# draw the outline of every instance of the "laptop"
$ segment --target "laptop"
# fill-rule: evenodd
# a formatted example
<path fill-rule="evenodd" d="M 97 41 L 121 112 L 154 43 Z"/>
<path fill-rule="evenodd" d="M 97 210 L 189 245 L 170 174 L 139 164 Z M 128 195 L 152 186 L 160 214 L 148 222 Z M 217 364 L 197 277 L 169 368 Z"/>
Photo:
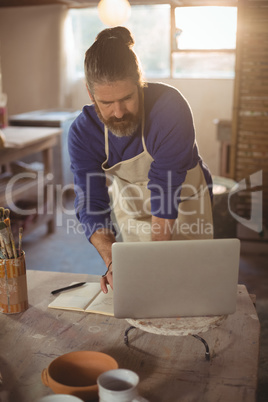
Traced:
<path fill-rule="evenodd" d="M 144 242 L 122 242 L 114 243 L 112 247 L 114 300 L 114 315 L 118 318 L 160 318 L 194 316 L 205 316 L 226 315 L 234 313 L 236 309 L 237 290 L 240 252 L 240 241 L 236 239 L 211 239 L 209 240 L 188 240 Z"/>

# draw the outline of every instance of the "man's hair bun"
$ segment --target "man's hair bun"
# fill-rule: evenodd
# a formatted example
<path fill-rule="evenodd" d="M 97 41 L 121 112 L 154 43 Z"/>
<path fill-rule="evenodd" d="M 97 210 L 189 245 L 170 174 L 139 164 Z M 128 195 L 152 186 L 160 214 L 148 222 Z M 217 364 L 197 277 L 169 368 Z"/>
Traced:
<path fill-rule="evenodd" d="M 145 86 L 140 63 L 138 58 L 133 48 L 135 41 L 130 31 L 126 28 L 121 26 L 105 29 L 99 33 L 91 47 L 86 52 L 84 66 L 86 81 L 91 94 L 94 94 L 94 84 L 103 84 L 127 79 L 131 79 L 134 83 L 140 87 Z"/>
<path fill-rule="evenodd" d="M 121 26 L 116 26 L 118 27 L 109 28 L 105 29 L 97 35 L 96 40 L 96 41 L 101 42 L 103 42 L 109 40 L 119 40 L 123 41 L 124 44 L 130 48 L 132 48 L 135 42 L 133 37 L 130 31 L 126 28 Z"/>

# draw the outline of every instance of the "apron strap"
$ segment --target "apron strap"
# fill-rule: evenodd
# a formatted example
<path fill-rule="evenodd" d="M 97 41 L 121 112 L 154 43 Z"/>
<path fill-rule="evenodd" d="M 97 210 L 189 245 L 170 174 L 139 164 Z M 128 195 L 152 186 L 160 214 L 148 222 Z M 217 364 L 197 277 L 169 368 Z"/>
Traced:
<path fill-rule="evenodd" d="M 143 150 L 147 153 L 148 153 L 147 148 L 145 143 L 144 134 L 145 119 L 144 102 L 144 94 L 143 87 L 141 91 L 142 103 L 142 119 L 141 123 L 142 137 Z"/>
<path fill-rule="evenodd" d="M 105 149 L 106 159 L 104 163 L 106 163 L 108 161 L 109 153 L 109 149 L 108 134 L 108 129 L 106 125 L 105 126 L 105 131 L 104 129 L 105 139 Z"/>

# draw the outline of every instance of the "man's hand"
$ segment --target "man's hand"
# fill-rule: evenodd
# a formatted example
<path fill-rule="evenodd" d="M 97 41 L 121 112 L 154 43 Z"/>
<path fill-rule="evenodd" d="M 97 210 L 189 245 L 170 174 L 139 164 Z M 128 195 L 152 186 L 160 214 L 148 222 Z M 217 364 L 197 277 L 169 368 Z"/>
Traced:
<path fill-rule="evenodd" d="M 107 293 L 108 291 L 107 284 L 109 284 L 113 290 L 112 263 L 111 265 L 112 258 L 112 254 L 111 247 L 112 249 L 112 244 L 116 241 L 113 233 L 109 230 L 104 228 L 105 229 L 100 229 L 93 233 L 90 240 L 93 245 L 97 250 L 103 259 L 108 270 L 102 277 L 100 281 L 102 292 Z"/>
<path fill-rule="evenodd" d="M 113 290 L 113 281 L 112 268 L 111 270 L 112 265 L 111 265 L 108 271 L 105 275 L 103 275 L 100 281 L 101 288 L 104 293 L 107 293 L 108 291 L 107 285 L 109 284 Z"/>

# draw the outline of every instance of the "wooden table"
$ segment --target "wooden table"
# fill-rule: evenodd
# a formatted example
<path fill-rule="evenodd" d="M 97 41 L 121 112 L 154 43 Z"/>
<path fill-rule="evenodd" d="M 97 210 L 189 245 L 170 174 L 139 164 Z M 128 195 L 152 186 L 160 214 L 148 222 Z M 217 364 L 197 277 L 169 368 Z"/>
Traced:
<path fill-rule="evenodd" d="M 250 402 L 255 401 L 257 378 L 260 324 L 254 307 L 245 287 L 238 285 L 237 311 L 223 322 L 221 326 L 202 334 L 208 343 L 211 351 L 211 361 L 205 361 L 203 344 L 191 336 L 178 337 L 150 334 L 134 328 L 129 334 L 129 347 L 124 344 L 123 335 L 129 324 L 125 321 L 102 315 L 51 309 L 46 308 L 55 296 L 50 295 L 51 290 L 68 285 L 74 281 L 99 281 L 99 276 L 36 271 L 27 271 L 29 310 L 17 315 L 0 315 L 0 371 L 3 377 L 3 383 L 0 389 L 0 400 L 11 402 L 35 402 L 42 396 L 54 393 L 41 383 L 41 372 L 54 359 L 62 354 L 78 350 L 92 350 L 107 353 L 118 361 L 119 367 L 134 370 L 140 377 L 140 394 L 152 402 L 227 402 Z"/>
<path fill-rule="evenodd" d="M 0 175 L 0 205 L 11 209 L 16 213 L 16 202 L 22 199 L 33 196 L 38 199 L 38 210 L 39 218 L 36 226 L 42 223 L 47 223 L 49 233 L 53 232 L 55 228 L 55 212 L 54 191 L 50 191 L 49 196 L 46 187 L 48 183 L 52 189 L 54 184 L 53 175 L 55 174 L 53 162 L 53 148 L 59 143 L 62 130 L 59 128 L 32 127 L 14 127 L 10 126 L 2 130 L 6 139 L 5 148 L 0 150 L 0 165 L 8 165 L 12 162 L 18 161 L 24 157 L 35 153 L 42 152 L 42 156 L 44 168 L 43 172 L 31 173 L 33 177 L 21 174 L 22 178 L 10 173 Z"/>

